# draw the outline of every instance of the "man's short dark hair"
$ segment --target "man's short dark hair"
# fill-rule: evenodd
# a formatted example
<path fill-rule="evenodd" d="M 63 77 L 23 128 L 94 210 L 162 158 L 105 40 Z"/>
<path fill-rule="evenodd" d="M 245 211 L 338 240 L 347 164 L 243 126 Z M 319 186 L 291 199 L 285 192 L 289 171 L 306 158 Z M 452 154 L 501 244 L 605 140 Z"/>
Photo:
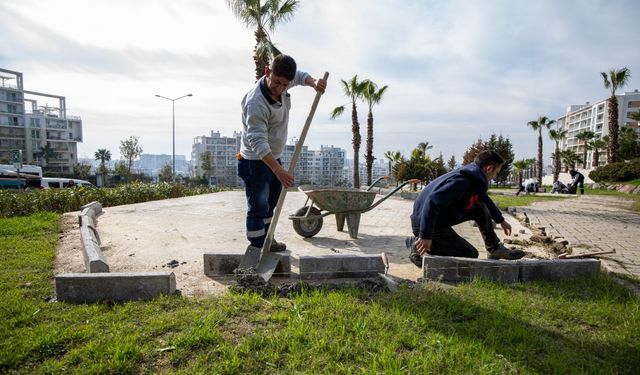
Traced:
<path fill-rule="evenodd" d="M 496 165 L 502 165 L 506 162 L 503 157 L 495 151 L 491 150 L 487 150 L 489 151 L 484 151 L 480 153 L 475 157 L 474 161 L 480 168 L 484 168 L 485 166 Z"/>
<path fill-rule="evenodd" d="M 287 55 L 282 54 L 277 56 L 276 56 L 271 64 L 271 69 L 274 75 L 286 78 L 287 80 L 292 81 L 294 78 L 297 71 L 297 65 L 294 59 Z"/>
<path fill-rule="evenodd" d="M 570 176 L 574 177 L 577 173 L 577 171 L 573 169 L 572 168 L 569 172 Z"/>

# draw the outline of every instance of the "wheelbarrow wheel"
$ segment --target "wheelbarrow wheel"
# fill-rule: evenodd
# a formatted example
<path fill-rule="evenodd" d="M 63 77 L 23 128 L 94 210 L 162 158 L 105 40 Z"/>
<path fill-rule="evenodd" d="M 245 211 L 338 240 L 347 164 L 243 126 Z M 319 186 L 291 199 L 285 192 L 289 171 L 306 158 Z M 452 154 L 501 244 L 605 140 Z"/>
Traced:
<path fill-rule="evenodd" d="M 311 208 L 309 215 L 306 219 L 293 219 L 293 226 L 295 231 L 300 235 L 307 238 L 315 236 L 321 229 L 323 224 L 323 219 L 321 216 L 321 211 L 314 207 Z M 295 216 L 305 216 L 310 207 L 306 206 L 301 208 L 296 211 Z"/>

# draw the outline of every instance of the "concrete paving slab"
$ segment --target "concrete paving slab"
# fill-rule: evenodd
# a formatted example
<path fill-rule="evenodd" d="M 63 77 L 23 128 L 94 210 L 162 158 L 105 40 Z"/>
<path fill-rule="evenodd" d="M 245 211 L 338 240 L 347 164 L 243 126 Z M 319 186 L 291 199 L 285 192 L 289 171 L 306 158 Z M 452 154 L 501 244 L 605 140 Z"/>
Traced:
<path fill-rule="evenodd" d="M 385 265 L 380 255 L 351 255 L 335 254 L 333 255 L 320 255 L 316 256 L 310 255 L 303 255 L 293 258 L 293 264 L 298 267 L 300 278 L 305 280 L 316 279 L 349 278 L 374 277 L 385 271 Z"/>
<path fill-rule="evenodd" d="M 545 280 L 549 281 L 591 275 L 598 274 L 601 269 L 601 262 L 597 259 L 568 259 L 564 260 L 529 260 L 520 262 L 520 280 L 524 281 Z"/>
<path fill-rule="evenodd" d="M 513 283 L 518 281 L 520 268 L 518 262 L 512 261 L 480 259 L 455 257 L 435 256 L 427 256 L 423 257 L 424 278 L 428 280 L 436 280 L 456 282 L 463 281 L 469 281 L 478 278 L 483 278 L 504 283 Z"/>
<path fill-rule="evenodd" d="M 97 273 L 93 274 L 83 273 L 77 273 L 59 274 L 55 276 L 56 292 L 58 301 L 78 303 L 91 302 L 106 300 L 118 301 L 137 300 L 147 300 L 163 295 L 173 295 L 176 290 L 176 279 L 173 272 L 148 272 L 132 273 L 127 272 L 123 273 Z"/>

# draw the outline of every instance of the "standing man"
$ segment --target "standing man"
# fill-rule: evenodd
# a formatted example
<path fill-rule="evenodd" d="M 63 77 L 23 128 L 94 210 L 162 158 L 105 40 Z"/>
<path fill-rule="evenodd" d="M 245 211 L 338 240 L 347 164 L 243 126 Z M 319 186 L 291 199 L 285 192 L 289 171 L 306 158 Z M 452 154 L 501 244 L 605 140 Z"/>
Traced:
<path fill-rule="evenodd" d="M 504 164 L 504 160 L 496 151 L 484 151 L 477 155 L 473 163 L 439 177 L 428 184 L 415 201 L 411 218 L 412 229 L 414 236 L 407 238 L 406 245 L 411 249 L 410 260 L 419 267 L 422 267 L 422 256 L 426 254 L 446 256 L 477 258 L 479 254 L 477 249 L 453 230 L 452 226 L 467 221 L 472 220 L 476 222 L 481 233 L 490 259 L 506 259 L 513 260 L 522 258 L 526 253 L 521 250 L 510 250 L 501 243 L 494 230 L 492 219 L 500 225 L 507 236 L 511 235 L 511 226 L 504 219 L 499 210 L 487 195 L 488 182 L 496 177 Z"/>
<path fill-rule="evenodd" d="M 291 99 L 288 89 L 295 86 L 309 86 L 320 92 L 325 92 L 327 82 L 321 79 L 317 81 L 306 72 L 298 71 L 296 63 L 292 57 L 285 55 L 278 55 L 269 66 L 265 68 L 264 75 L 244 97 L 242 101 L 242 120 L 241 147 L 238 156 L 238 176 L 244 180 L 248 208 L 246 222 L 247 237 L 251 246 L 262 249 L 266 236 L 282 187 L 289 188 L 295 179 L 282 166 L 280 160 L 287 137 L 289 114 L 291 106 Z M 274 238 L 270 248 L 271 252 L 285 251 L 286 247 L 285 243 L 277 243 Z"/>
<path fill-rule="evenodd" d="M 570 169 L 569 173 L 572 179 L 571 186 L 574 194 L 577 194 L 577 188 L 579 185 L 580 189 L 580 194 L 583 195 L 584 193 L 584 175 L 574 169 Z"/>

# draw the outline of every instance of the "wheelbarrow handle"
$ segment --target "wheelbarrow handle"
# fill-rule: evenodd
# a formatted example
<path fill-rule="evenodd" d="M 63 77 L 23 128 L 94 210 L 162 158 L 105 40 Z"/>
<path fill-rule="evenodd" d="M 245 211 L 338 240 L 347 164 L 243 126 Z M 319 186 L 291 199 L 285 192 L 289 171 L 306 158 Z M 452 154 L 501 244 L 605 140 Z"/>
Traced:
<path fill-rule="evenodd" d="M 412 179 L 404 182 L 381 198 L 371 206 L 362 212 L 367 212 L 371 210 L 388 198 L 406 185 L 410 183 L 418 183 L 421 181 L 418 179 Z"/>
<path fill-rule="evenodd" d="M 366 191 L 370 191 L 377 183 L 383 179 L 387 180 L 391 178 L 388 176 L 382 176 L 373 182 L 366 190 Z"/>

